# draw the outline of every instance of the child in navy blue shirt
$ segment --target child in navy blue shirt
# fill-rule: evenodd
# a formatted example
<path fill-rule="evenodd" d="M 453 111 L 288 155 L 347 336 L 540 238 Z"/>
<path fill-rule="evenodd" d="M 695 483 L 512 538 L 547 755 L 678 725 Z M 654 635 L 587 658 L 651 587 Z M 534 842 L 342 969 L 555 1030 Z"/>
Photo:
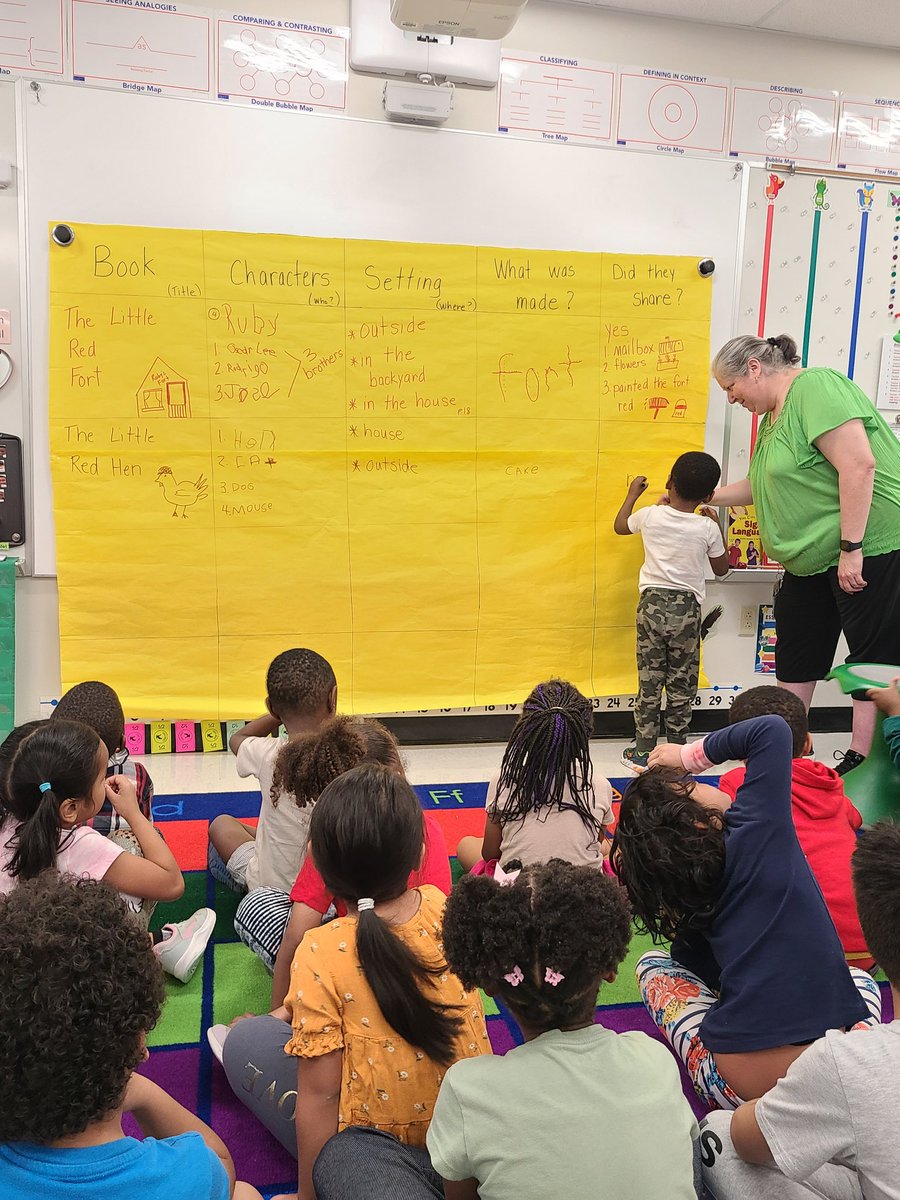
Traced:
<path fill-rule="evenodd" d="M 200 1200 L 261 1200 L 256 1189 L 235 1181 L 231 1155 L 213 1131 L 150 1080 L 134 1072 L 147 1055 L 146 1037 L 158 1018 L 165 995 L 162 971 L 148 940 L 115 891 L 101 882 L 62 876 L 50 870 L 21 883 L 0 901 L 0 1072 L 5 1094 L 0 1106 L 0 1197 L 8 1200 Z M 146 1136 L 143 1141 L 125 1136 L 121 1119 L 128 1111 Z"/>
<path fill-rule="evenodd" d="M 848 1029 L 880 1021 L 880 992 L 869 974 L 846 965 L 839 938 L 796 836 L 791 811 L 792 734 L 781 716 L 769 715 L 735 724 L 687 746 L 659 746 L 650 757 L 651 769 L 634 781 L 624 796 L 611 859 L 629 892 L 638 924 L 658 942 L 672 940 L 671 953 L 653 950 L 640 959 L 636 972 L 644 1002 L 661 1031 L 684 1062 L 699 1093 L 714 1107 L 733 1108 L 768 1091 L 806 1047 L 830 1029 Z M 724 812 L 695 801 L 689 774 L 732 759 L 746 760 L 746 775 L 731 807 Z"/>

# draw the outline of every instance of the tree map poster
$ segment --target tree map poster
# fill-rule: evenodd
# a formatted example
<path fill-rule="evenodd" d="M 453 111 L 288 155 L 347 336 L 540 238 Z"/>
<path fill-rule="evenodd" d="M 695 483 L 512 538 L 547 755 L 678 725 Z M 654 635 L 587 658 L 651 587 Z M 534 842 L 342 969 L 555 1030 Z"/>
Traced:
<path fill-rule="evenodd" d="M 71 245 L 51 244 L 50 429 L 58 567 L 63 684 L 99 677 L 118 689 L 128 712 L 148 718 L 231 719 L 260 712 L 267 663 L 284 648 L 305 644 L 326 656 L 336 669 L 343 712 L 387 712 L 519 702 L 540 679 L 560 674 L 591 696 L 634 691 L 634 613 L 642 543 L 613 534 L 613 519 L 633 475 L 649 476 L 646 504 L 657 501 L 676 455 L 703 446 L 707 402 L 711 287 L 691 258 L 374 241 L 78 224 Z"/>

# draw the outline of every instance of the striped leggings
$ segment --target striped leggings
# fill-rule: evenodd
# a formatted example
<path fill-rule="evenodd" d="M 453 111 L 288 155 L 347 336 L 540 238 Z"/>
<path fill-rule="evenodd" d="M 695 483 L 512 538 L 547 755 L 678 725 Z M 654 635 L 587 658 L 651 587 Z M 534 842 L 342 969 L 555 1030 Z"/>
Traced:
<path fill-rule="evenodd" d="M 643 955 L 636 965 L 636 976 L 643 1001 L 655 1023 L 687 1069 L 698 1095 L 713 1108 L 735 1109 L 744 1102 L 729 1086 L 718 1071 L 713 1053 L 704 1046 L 699 1035 L 700 1026 L 706 1014 L 718 998 L 700 979 L 663 952 L 654 950 Z M 881 992 L 872 977 L 862 970 L 850 967 L 851 976 L 870 1014 L 869 1018 L 853 1028 L 862 1028 L 881 1023 Z"/>
<path fill-rule="evenodd" d="M 274 969 L 275 962 L 291 912 L 292 904 L 289 894 L 273 888 L 256 888 L 245 895 L 238 906 L 234 921 L 234 928 L 239 937 L 263 962 L 271 973 Z"/>

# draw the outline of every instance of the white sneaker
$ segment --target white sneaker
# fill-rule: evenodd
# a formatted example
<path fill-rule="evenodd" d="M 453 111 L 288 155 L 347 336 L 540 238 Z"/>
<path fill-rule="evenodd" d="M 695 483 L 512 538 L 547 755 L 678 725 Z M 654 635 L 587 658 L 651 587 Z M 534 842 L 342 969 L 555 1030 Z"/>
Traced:
<path fill-rule="evenodd" d="M 214 1056 L 221 1065 L 223 1063 L 224 1047 L 224 1043 L 230 1032 L 229 1027 L 223 1024 L 217 1024 L 207 1028 L 207 1039 L 212 1052 Z"/>
<path fill-rule="evenodd" d="M 163 940 L 154 946 L 154 950 L 166 972 L 182 982 L 187 982 L 192 976 L 201 960 L 214 928 L 216 919 L 215 912 L 207 907 L 199 910 L 186 920 L 164 926 L 162 930 Z"/>

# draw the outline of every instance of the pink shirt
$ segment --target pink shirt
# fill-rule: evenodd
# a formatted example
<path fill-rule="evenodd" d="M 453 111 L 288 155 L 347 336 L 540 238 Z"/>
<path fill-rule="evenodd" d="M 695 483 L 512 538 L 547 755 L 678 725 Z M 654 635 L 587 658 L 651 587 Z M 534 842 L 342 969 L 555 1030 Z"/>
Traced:
<path fill-rule="evenodd" d="M 102 880 L 114 861 L 125 851 L 100 833 L 86 826 L 81 826 L 62 834 L 57 855 L 56 869 L 61 873 L 98 880 Z M 15 847 L 8 844 L 17 826 L 13 818 L 8 818 L 0 828 L 0 895 L 11 892 L 17 881 L 9 873 L 8 869 Z"/>

